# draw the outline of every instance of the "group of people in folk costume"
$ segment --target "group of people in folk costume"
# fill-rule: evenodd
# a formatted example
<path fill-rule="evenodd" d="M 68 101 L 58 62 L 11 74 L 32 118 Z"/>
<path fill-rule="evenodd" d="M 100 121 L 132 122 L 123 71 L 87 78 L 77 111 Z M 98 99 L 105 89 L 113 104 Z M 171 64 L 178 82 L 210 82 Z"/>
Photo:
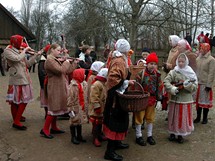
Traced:
<path fill-rule="evenodd" d="M 22 115 L 28 103 L 33 100 L 32 86 L 28 68 L 32 65 L 38 62 L 38 74 L 41 88 L 40 95 L 41 105 L 45 110 L 45 122 L 40 134 L 46 138 L 50 139 L 54 138 L 53 134 L 60 134 L 65 132 L 57 126 L 57 116 L 68 113 L 70 117 L 71 142 L 74 144 L 79 144 L 87 141 L 83 138 L 82 129 L 82 125 L 90 121 L 92 124 L 93 144 L 97 147 L 101 147 L 101 142 L 107 140 L 107 147 L 103 159 L 120 161 L 124 158 L 114 151 L 118 149 L 127 149 L 129 145 L 121 142 L 127 135 L 129 123 L 129 113 L 125 111 L 120 107 L 119 98 L 116 91 L 125 92 L 129 86 L 134 86 L 135 82 L 140 83 L 144 90 L 150 93 L 147 107 L 145 111 L 135 112 L 133 116 L 133 123 L 136 133 L 136 143 L 144 147 L 146 144 L 155 145 L 156 142 L 152 134 L 155 117 L 155 109 L 162 110 L 162 97 L 164 89 L 169 93 L 168 110 L 168 122 L 169 140 L 180 143 L 184 142 L 183 136 L 190 134 L 194 130 L 192 113 L 192 104 L 196 101 L 197 117 L 194 121 L 194 123 L 200 123 L 202 110 L 203 108 L 203 119 L 202 124 L 206 124 L 209 110 L 213 105 L 213 95 L 212 90 L 214 77 L 215 61 L 210 52 L 210 45 L 206 43 L 201 43 L 199 49 L 200 55 L 196 59 L 196 55 L 191 52 L 190 46 L 186 40 L 182 39 L 175 35 L 169 36 L 169 42 L 172 48 L 170 51 L 167 62 L 162 66 L 167 75 L 163 81 L 161 79 L 161 74 L 158 69 L 158 57 L 155 52 L 151 52 L 146 47 L 143 51 L 143 58 L 136 62 L 138 66 L 144 66 L 146 69 L 141 71 L 136 75 L 134 80 L 130 80 L 130 74 L 128 67 L 132 64 L 130 57 L 132 53 L 129 42 L 124 39 L 120 39 L 116 42 L 114 51 L 110 51 L 106 64 L 100 61 L 92 62 L 89 55 L 90 51 L 89 46 L 83 46 L 79 56 L 79 60 L 60 56 L 62 51 L 61 46 L 57 44 L 46 45 L 42 51 L 37 52 L 27 61 L 26 54 L 33 50 L 23 42 L 23 37 L 19 35 L 12 35 L 10 41 L 10 45 L 5 48 L 3 55 L 7 59 L 9 71 L 9 82 L 6 102 L 10 103 L 13 120 L 12 127 L 19 130 L 25 130 L 28 128 L 22 124 L 26 120 Z M 147 128 L 147 137 L 146 142 L 143 136 L 141 126 L 146 120 Z"/>

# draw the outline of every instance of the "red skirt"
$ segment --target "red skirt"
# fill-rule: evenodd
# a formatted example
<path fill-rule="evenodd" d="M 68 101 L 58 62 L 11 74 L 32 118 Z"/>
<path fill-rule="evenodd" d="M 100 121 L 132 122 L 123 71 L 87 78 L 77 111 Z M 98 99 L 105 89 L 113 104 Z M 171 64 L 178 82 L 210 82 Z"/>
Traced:
<path fill-rule="evenodd" d="M 29 85 L 9 85 L 8 88 L 6 102 L 18 104 L 23 103 L 28 103 L 32 101 L 33 101 L 33 90 L 31 84 L 27 84 Z"/>
<path fill-rule="evenodd" d="M 199 84 L 198 87 L 196 99 L 196 107 L 199 108 L 197 107 L 206 108 L 212 108 L 213 106 L 213 93 L 211 89 L 208 93 L 205 89 L 206 86 L 204 85 Z"/>
<path fill-rule="evenodd" d="M 168 108 L 169 108 L 168 117 L 168 130 L 170 134 L 180 135 L 185 136 L 191 134 L 191 133 L 194 129 L 192 114 L 192 103 L 184 104 L 177 103 L 171 102 L 170 101 Z"/>
<path fill-rule="evenodd" d="M 127 134 L 127 132 L 122 132 L 122 133 L 111 131 L 104 123 L 103 126 L 103 131 L 106 137 L 111 140 L 124 140 Z"/>

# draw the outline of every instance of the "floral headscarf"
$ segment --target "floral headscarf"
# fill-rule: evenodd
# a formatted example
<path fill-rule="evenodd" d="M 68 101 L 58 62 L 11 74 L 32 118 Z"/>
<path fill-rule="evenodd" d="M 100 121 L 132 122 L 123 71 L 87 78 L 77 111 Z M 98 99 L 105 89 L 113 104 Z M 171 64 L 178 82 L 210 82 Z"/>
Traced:
<path fill-rule="evenodd" d="M 13 35 L 12 37 L 11 35 L 10 41 L 10 45 L 15 48 L 18 49 L 20 49 L 21 45 L 23 41 L 23 36 L 19 35 Z"/>
<path fill-rule="evenodd" d="M 200 51 L 202 49 L 204 53 L 208 53 L 210 50 L 210 45 L 207 43 L 201 43 L 200 46 Z"/>

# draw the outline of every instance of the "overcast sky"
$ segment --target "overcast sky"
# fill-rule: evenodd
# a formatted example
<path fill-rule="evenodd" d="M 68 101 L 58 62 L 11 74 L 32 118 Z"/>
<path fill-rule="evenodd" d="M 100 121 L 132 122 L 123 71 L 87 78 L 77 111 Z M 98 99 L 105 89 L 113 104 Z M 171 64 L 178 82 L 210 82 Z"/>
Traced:
<path fill-rule="evenodd" d="M 3 6 L 7 8 L 11 8 L 11 7 L 15 9 L 15 11 L 16 11 L 20 10 L 21 6 L 21 0 L 0 0 L 0 2 Z"/>

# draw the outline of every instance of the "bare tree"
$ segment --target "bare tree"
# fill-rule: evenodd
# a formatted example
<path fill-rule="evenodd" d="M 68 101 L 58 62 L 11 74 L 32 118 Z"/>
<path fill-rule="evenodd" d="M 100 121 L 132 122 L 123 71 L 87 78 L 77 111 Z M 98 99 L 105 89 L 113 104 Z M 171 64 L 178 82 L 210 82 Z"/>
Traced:
<path fill-rule="evenodd" d="M 21 12 L 21 16 L 22 20 L 21 20 L 26 27 L 29 28 L 30 18 L 31 12 L 33 1 L 34 0 L 22 0 Z"/>

